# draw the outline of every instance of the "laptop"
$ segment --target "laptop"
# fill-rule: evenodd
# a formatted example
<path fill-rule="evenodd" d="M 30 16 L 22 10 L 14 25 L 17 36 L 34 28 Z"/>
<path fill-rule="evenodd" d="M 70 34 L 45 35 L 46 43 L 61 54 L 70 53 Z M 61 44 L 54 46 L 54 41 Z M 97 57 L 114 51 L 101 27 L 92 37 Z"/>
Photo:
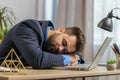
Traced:
<path fill-rule="evenodd" d="M 109 45 L 112 39 L 111 37 L 106 37 L 106 38 L 101 46 L 98 51 L 93 61 L 92 62 L 92 63 L 78 64 L 74 66 L 70 66 L 58 67 L 52 67 L 55 69 L 60 69 L 73 70 L 84 70 L 88 71 L 93 69 L 97 67 L 98 63 L 102 57 L 104 53 Z"/>

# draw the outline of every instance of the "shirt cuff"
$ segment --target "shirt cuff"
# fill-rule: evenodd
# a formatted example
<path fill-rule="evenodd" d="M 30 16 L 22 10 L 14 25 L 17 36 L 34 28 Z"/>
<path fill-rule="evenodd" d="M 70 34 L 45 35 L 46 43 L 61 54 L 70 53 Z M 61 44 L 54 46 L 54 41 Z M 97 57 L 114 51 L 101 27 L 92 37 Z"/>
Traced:
<path fill-rule="evenodd" d="M 72 58 L 68 55 L 66 55 L 62 54 L 64 60 L 64 64 L 66 67 L 66 65 L 71 63 L 72 62 Z"/>

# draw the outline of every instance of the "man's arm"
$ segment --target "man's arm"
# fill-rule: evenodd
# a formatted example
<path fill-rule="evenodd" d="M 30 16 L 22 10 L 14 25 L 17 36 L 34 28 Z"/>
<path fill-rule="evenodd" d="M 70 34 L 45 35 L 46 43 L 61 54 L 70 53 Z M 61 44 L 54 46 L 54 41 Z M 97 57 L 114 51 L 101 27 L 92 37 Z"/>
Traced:
<path fill-rule="evenodd" d="M 73 66 L 79 64 L 83 64 L 84 63 L 84 59 L 83 61 L 81 54 L 77 52 L 76 53 L 66 54 L 62 54 L 62 55 L 64 58 L 64 65 L 69 66 Z"/>

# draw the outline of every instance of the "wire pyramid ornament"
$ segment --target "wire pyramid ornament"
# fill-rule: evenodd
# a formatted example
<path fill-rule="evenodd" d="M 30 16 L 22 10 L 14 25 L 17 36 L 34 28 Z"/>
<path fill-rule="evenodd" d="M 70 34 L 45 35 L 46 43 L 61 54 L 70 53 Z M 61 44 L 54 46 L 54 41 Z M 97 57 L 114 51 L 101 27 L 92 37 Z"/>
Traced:
<path fill-rule="evenodd" d="M 11 49 L 2 63 L 1 66 L 2 67 L 4 68 L 3 72 L 16 73 L 20 73 L 22 69 L 22 73 L 24 70 L 24 74 L 27 74 L 26 68 L 25 67 L 18 56 L 14 49 Z"/>

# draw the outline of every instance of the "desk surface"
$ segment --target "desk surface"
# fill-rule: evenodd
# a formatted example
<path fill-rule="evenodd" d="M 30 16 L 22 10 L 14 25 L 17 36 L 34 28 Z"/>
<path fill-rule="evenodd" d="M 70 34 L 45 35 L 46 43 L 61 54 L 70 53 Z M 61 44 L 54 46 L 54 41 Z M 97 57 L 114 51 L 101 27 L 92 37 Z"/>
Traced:
<path fill-rule="evenodd" d="M 20 80 L 24 79 L 22 80 L 26 79 L 30 79 L 28 80 L 33 79 L 31 80 L 40 79 L 54 79 L 67 78 L 71 78 L 86 77 L 101 76 L 113 75 L 117 75 L 120 74 L 120 70 L 108 71 L 107 71 L 106 67 L 98 67 L 90 71 L 77 71 L 63 70 L 56 70 L 52 69 L 46 70 L 39 70 L 27 69 L 27 72 L 29 72 L 25 75 L 21 74 L 17 75 L 19 74 L 15 75 L 6 74 L 1 72 L 0 73 L 0 80 Z"/>

